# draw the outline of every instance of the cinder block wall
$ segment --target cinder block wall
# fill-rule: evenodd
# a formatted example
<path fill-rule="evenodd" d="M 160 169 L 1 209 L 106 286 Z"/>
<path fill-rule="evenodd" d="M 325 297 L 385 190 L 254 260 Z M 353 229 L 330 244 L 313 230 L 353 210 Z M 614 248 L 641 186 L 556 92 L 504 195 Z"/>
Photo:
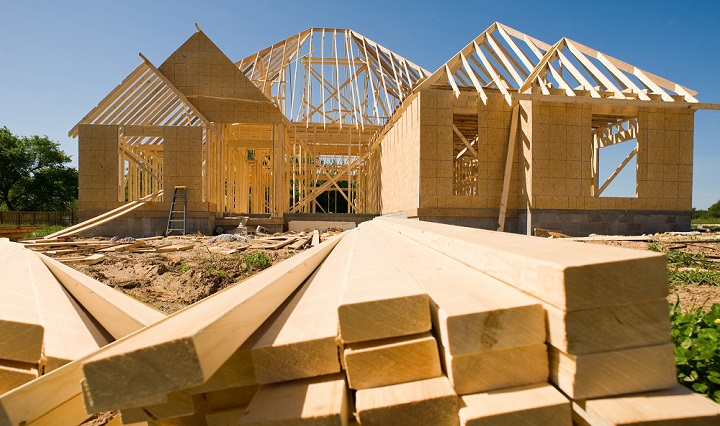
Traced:
<path fill-rule="evenodd" d="M 78 143 L 78 156 L 79 168 L 78 172 L 79 196 L 79 210 L 108 210 L 117 207 L 119 198 L 118 189 L 119 164 L 118 153 L 118 127 L 111 125 L 101 125 L 79 124 L 78 129 L 79 138 Z"/>

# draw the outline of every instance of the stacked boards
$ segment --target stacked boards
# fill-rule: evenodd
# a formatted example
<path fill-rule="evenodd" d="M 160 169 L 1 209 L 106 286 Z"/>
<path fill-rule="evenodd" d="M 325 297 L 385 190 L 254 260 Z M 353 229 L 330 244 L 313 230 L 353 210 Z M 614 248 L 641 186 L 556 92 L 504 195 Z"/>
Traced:
<path fill-rule="evenodd" d="M 41 375 L 49 373 L 82 356 L 93 352 L 116 338 L 138 329 L 165 316 L 155 310 L 81 274 L 84 280 L 107 292 L 109 302 L 122 304 L 120 315 L 109 319 L 106 311 L 94 308 L 93 300 L 97 298 L 96 293 L 87 297 L 87 307 L 71 294 L 76 286 L 62 276 L 55 275 L 34 251 L 26 250 L 23 245 L 3 240 L 0 244 L 0 268 L 3 272 L 3 283 L 0 287 L 0 394 L 9 391 Z M 100 321 L 110 325 L 113 321 L 120 321 L 132 312 L 142 313 L 141 322 L 123 330 L 110 332 Z M 62 269 L 67 268 L 73 276 L 77 272 L 61 264 Z"/>
<path fill-rule="evenodd" d="M 575 424 L 602 425 L 668 421 L 674 424 L 715 424 L 720 418 L 720 409 L 699 396 L 674 388 L 675 380 L 665 380 L 663 352 L 654 348 L 668 340 L 667 313 L 653 314 L 660 286 L 665 286 L 664 265 L 661 255 L 403 220 L 376 219 L 297 255 L 257 275 L 64 367 L 83 388 L 66 405 L 79 404 L 85 414 L 119 408 L 123 424 L 183 425 L 398 424 L 456 425 Z M 22 408 L 22 401 L 39 401 L 43 395 L 27 386 L 0 397 L 0 424 L 41 423 L 44 408 Z M 637 350 L 661 354 L 650 375 L 640 367 L 629 372 L 616 361 Z M 649 334 L 634 340 L 624 337 L 611 341 L 603 326 L 620 336 L 632 332 L 618 324 L 604 324 L 612 317 L 618 323 L 643 316 L 649 322 L 661 321 L 660 326 L 627 325 L 636 333 Z M 631 383 L 623 385 L 602 377 L 604 373 Z M 671 411 L 655 409 L 659 403 L 676 408 Z M 53 378 L 63 368 L 30 384 Z M 644 401 L 642 410 L 632 410 L 637 401 Z M 562 362 L 554 361 L 557 353 L 565 355 Z M 658 343 L 653 333 L 666 339 Z"/>
<path fill-rule="evenodd" d="M 549 382 L 573 401 L 573 417 L 578 417 L 579 407 L 592 401 L 636 393 L 638 399 L 646 392 L 672 389 L 676 384 L 673 349 L 669 342 L 670 330 L 666 303 L 667 287 L 664 257 L 655 253 L 592 245 L 578 245 L 573 243 L 421 222 L 383 218 L 375 221 L 386 228 L 447 256 L 521 291 L 544 308 L 547 337 Z M 689 409 L 680 416 L 692 421 L 718 421 L 717 405 L 713 414 Z M 615 424 L 596 415 L 588 424 Z M 640 424 L 644 416 L 638 416 L 634 422 L 617 424 Z M 702 399 L 700 395 L 684 395 L 685 398 Z M 671 417 L 675 423 L 682 424 L 678 418 Z M 518 365 L 513 359 L 508 359 L 509 364 Z M 477 398 L 463 397 L 468 402 Z"/>

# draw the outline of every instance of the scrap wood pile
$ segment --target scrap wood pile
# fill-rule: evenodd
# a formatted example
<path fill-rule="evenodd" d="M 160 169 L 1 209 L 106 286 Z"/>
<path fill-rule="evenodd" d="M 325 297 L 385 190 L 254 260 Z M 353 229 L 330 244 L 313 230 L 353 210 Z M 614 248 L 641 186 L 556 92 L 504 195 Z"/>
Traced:
<path fill-rule="evenodd" d="M 321 241 L 339 233 L 331 231 L 321 235 L 316 231 L 290 232 L 273 235 L 237 235 L 227 234 L 209 238 L 201 235 L 194 235 L 179 237 L 164 237 L 160 236 L 144 238 L 102 238 L 98 237 L 86 239 L 81 238 L 75 239 L 67 236 L 47 239 L 32 239 L 19 241 L 28 249 L 55 258 L 59 261 L 68 264 L 94 264 L 104 261 L 106 253 L 166 253 L 191 250 L 199 244 L 204 244 L 210 252 L 229 254 L 248 249 L 259 250 L 276 250 L 286 247 L 291 249 L 300 250 L 311 245 L 317 245 Z M 228 247 L 219 243 L 233 243 Z"/>
<path fill-rule="evenodd" d="M 720 406 L 677 385 L 665 298 L 667 291 L 664 257 L 655 253 L 572 243 L 399 219 L 376 219 L 301 253 L 242 282 L 106 346 L 0 397 L 0 424 L 78 424 L 93 413 L 119 409 L 124 424 L 182 425 L 345 424 L 479 425 L 483 424 L 626 425 L 660 422 L 667 424 L 718 424 Z"/>

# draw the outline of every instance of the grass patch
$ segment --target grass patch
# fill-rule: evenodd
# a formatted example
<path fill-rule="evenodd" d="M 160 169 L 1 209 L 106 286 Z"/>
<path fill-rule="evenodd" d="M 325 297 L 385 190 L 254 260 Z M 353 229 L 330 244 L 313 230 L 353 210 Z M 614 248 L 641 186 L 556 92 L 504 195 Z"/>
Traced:
<path fill-rule="evenodd" d="M 720 218 L 696 218 L 691 220 L 692 225 L 707 224 L 716 224 L 720 225 Z"/>
<path fill-rule="evenodd" d="M 720 304 L 713 304 L 708 312 L 693 308 L 686 313 L 682 312 L 678 302 L 670 306 L 671 330 L 672 340 L 675 346 L 674 351 L 678 377 L 680 383 L 696 392 L 704 394 L 720 404 L 720 351 L 718 347 L 720 338 Z"/>
<path fill-rule="evenodd" d="M 49 225 L 39 224 L 41 225 L 34 225 L 40 228 L 22 238 L 41 238 L 54 233 L 62 230 L 67 227 L 60 225 Z"/>
<path fill-rule="evenodd" d="M 245 264 L 248 271 L 256 270 L 258 271 L 263 270 L 271 266 L 272 262 L 271 258 L 264 252 L 260 251 L 254 251 L 256 252 L 243 253 L 243 260 Z"/>
<path fill-rule="evenodd" d="M 691 254 L 676 250 L 667 250 L 665 246 L 659 243 L 650 243 L 647 248 L 652 251 L 661 252 L 665 253 L 667 258 L 668 280 L 671 287 L 694 285 L 709 285 L 720 286 L 720 272 L 714 262 L 709 262 L 704 253 L 696 254 Z"/>
<path fill-rule="evenodd" d="M 178 272 L 181 274 L 183 274 L 189 271 L 192 268 L 186 262 L 182 262 L 179 266 L 178 268 Z"/>

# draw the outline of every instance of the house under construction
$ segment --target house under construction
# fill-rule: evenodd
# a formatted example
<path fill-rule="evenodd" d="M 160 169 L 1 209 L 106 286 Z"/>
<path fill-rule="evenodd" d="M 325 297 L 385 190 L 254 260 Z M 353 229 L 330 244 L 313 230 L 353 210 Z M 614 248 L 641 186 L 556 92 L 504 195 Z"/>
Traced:
<path fill-rule="evenodd" d="M 132 203 L 138 209 L 93 232 L 104 234 L 150 235 L 164 232 L 176 187 L 186 188 L 186 230 L 211 233 L 219 218 L 242 215 L 262 216 L 278 222 L 310 213 L 382 214 L 525 233 L 538 226 L 580 236 L 590 233 L 640 233 L 689 229 L 692 187 L 694 110 L 717 106 L 699 103 L 691 90 L 565 38 L 550 45 L 496 22 L 433 73 L 350 29 L 311 28 L 233 63 L 200 29 L 157 68 L 147 58 L 69 132 L 79 139 L 79 210 L 83 219 Z M 604 192 L 620 172 L 634 167 L 635 192 L 626 197 L 604 197 Z M 600 166 L 605 150 L 621 143 L 627 154 L 613 173 L 602 177 Z"/>

